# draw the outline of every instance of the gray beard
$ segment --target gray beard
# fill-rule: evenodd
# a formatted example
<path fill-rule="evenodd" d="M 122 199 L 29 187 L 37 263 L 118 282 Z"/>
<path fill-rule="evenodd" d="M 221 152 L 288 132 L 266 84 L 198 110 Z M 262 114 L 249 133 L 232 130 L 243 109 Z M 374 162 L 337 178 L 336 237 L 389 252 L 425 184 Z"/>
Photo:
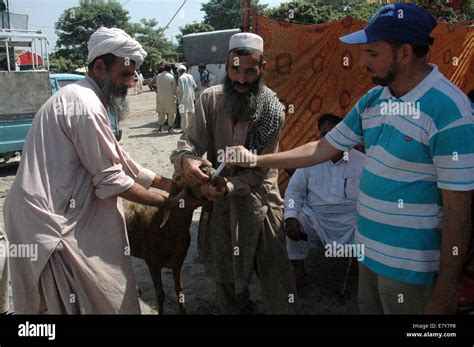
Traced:
<path fill-rule="evenodd" d="M 103 79 L 102 87 L 100 88 L 104 98 L 105 103 L 109 108 L 112 113 L 117 116 L 119 121 L 122 121 L 127 118 L 129 110 L 128 103 L 125 96 L 115 95 L 113 91 L 111 82 L 107 75 L 104 75 L 102 81 Z"/>
<path fill-rule="evenodd" d="M 255 113 L 257 106 L 258 95 L 264 85 L 263 80 L 260 75 L 257 81 L 253 84 L 250 92 L 245 94 L 236 91 L 229 77 L 226 75 L 224 82 L 223 97 L 224 95 L 224 105 L 226 113 L 231 115 L 234 121 L 237 122 L 241 120 L 245 121 L 249 121 Z"/>

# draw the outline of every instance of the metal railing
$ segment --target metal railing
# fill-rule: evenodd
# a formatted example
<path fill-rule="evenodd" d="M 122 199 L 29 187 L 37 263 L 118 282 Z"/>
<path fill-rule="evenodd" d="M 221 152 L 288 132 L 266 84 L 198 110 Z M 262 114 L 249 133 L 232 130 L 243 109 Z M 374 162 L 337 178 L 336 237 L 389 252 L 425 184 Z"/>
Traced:
<path fill-rule="evenodd" d="M 11 66 L 9 48 L 10 50 L 9 42 L 15 42 L 16 44 L 11 46 L 13 50 L 15 46 L 20 47 L 31 47 L 32 67 L 33 70 L 39 69 L 40 65 L 48 70 L 49 70 L 49 42 L 45 34 L 40 30 L 33 30 L 7 29 L 0 29 L 0 41 L 4 41 L 7 63 L 7 70 L 11 72 Z M 40 56 L 43 62 L 41 65 L 37 57 Z M 40 55 L 38 55 L 38 51 L 40 51 Z M 43 63 L 46 62 L 46 65 Z"/>

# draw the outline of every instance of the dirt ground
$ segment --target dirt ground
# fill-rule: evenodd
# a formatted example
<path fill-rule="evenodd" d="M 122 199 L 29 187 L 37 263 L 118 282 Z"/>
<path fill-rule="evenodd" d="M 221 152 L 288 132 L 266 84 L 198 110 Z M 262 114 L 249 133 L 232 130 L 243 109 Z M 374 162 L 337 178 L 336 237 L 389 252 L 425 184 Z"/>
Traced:
<path fill-rule="evenodd" d="M 306 270 L 307 284 L 299 292 L 299 309 L 302 314 L 359 314 L 356 302 L 357 280 L 357 261 L 353 262 L 351 269 L 347 290 L 344 296 L 340 295 L 343 279 L 348 263 L 347 259 L 328 259 L 324 257 L 324 250 L 321 246 L 312 250 L 306 262 Z M 157 133 L 153 131 L 157 128 L 157 119 L 155 111 L 155 93 L 147 91 L 139 95 L 129 95 L 130 113 L 128 118 L 122 122 L 123 136 L 120 142 L 124 149 L 140 164 L 164 176 L 171 177 L 173 168 L 169 160 L 170 152 L 176 145 L 179 134 Z M 197 252 L 196 241 L 200 210 L 195 210 L 191 230 L 192 242 L 183 267 L 186 302 L 189 314 L 219 314 L 219 308 L 216 300 L 214 283 L 205 274 L 203 265 L 196 261 Z M 146 265 L 141 259 L 133 258 L 134 269 L 137 281 L 141 291 L 140 303 L 144 314 L 157 314 L 157 305 L 153 285 Z M 17 163 L 0 168 L 0 227 L 4 227 L 3 220 L 3 203 L 6 195 L 15 177 Z M 178 312 L 177 298 L 174 293 L 174 286 L 171 271 L 166 269 L 162 275 L 164 288 L 166 294 L 165 313 L 174 314 Z M 250 290 L 252 298 L 263 312 L 263 301 L 258 284 L 258 280 L 254 277 Z"/>

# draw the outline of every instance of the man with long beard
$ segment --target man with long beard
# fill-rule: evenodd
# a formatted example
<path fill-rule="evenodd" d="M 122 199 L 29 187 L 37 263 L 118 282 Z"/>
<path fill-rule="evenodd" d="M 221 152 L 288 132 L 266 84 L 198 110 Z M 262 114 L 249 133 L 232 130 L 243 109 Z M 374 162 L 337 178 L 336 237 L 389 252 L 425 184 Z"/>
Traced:
<path fill-rule="evenodd" d="M 286 251 L 283 229 L 283 202 L 280 196 L 277 182 L 278 170 L 256 169 L 224 169 L 220 175 L 221 183 L 225 188 L 213 188 L 210 184 L 205 196 L 212 201 L 202 209 L 199 233 L 199 252 L 206 267 L 207 273 L 215 280 L 218 299 L 225 314 L 256 313 L 255 306 L 250 300 L 248 286 L 255 270 L 261 285 L 267 313 L 282 314 L 295 312 L 296 290 L 291 268 Z M 284 117 L 284 108 L 273 91 L 264 85 L 262 76 L 265 64 L 263 54 L 263 39 L 252 33 L 239 33 L 231 37 L 226 65 L 227 75 L 224 84 L 208 88 L 200 96 L 196 105 L 196 111 L 188 127 L 178 143 L 178 148 L 171 156 L 177 170 L 183 170 L 186 177 L 194 182 L 203 182 L 209 178 L 200 171 L 200 165 L 218 166 L 226 147 L 235 144 L 243 144 L 260 154 L 277 152 L 280 132 Z M 200 158 L 207 151 L 207 160 Z"/>
<path fill-rule="evenodd" d="M 454 314 L 456 310 L 456 291 L 469 242 L 471 227 L 471 198 L 474 187 L 474 125 L 471 106 L 467 97 L 438 70 L 437 66 L 428 63 L 429 45 L 434 42 L 430 35 L 437 22 L 424 10 L 414 5 L 400 3 L 383 6 L 364 29 L 340 38 L 343 43 L 361 45 L 363 50 L 360 63 L 372 76 L 373 82 L 379 85 L 360 98 L 344 119 L 322 139 L 285 152 L 257 157 L 241 146 L 229 149 L 236 159 L 234 164 L 245 166 L 250 162 L 260 167 L 279 167 L 292 168 L 309 166 L 324 162 L 343 151 L 348 151 L 357 144 L 364 143 L 367 155 L 360 182 L 355 242 L 365 245 L 365 256 L 359 267 L 359 282 L 358 299 L 361 312 L 365 314 Z"/>
<path fill-rule="evenodd" d="M 36 257 L 10 258 L 15 313 L 26 314 L 50 313 L 89 314 L 119 313 L 138 314 L 140 310 L 132 267 L 121 198 L 148 205 L 177 208 L 181 195 L 171 199 L 149 191 L 150 186 L 170 191 L 170 181 L 142 167 L 131 159 L 114 138 L 108 118 L 108 107 L 122 118 L 126 109 L 125 97 L 132 84 L 134 73 L 147 55 L 140 44 L 120 29 L 99 28 L 91 37 L 88 43 L 89 74 L 84 80 L 64 87 L 47 101 L 37 113 L 23 149 L 21 161 L 15 180 L 6 199 L 4 209 L 5 225 L 10 244 L 25 245 L 37 250 Z"/>

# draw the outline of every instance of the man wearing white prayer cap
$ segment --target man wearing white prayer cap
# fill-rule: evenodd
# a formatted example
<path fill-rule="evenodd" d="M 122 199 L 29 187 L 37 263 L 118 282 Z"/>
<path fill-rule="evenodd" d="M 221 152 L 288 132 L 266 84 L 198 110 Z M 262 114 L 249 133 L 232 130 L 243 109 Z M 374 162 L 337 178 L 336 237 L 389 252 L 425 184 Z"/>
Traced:
<path fill-rule="evenodd" d="M 132 83 L 135 70 L 147 56 L 140 44 L 120 29 L 99 28 L 89 39 L 89 74 L 84 80 L 63 87 L 43 105 L 36 115 L 23 147 L 22 158 L 16 177 L 4 205 L 5 226 L 10 244 L 28 245 L 31 249 L 27 256 L 10 259 L 14 305 L 17 314 L 139 314 L 140 309 L 132 267 L 121 198 L 148 205 L 177 208 L 180 197 L 169 198 L 147 190 L 152 187 L 170 191 L 171 181 L 143 167 L 131 159 L 115 139 L 109 123 L 108 108 L 121 114 L 125 106 L 125 96 Z"/>
<path fill-rule="evenodd" d="M 240 48 L 245 48 L 254 50 L 263 53 L 263 38 L 258 35 L 251 33 L 239 33 L 235 34 L 230 38 L 229 47 L 229 51 Z"/>
<path fill-rule="evenodd" d="M 261 310 L 250 300 L 249 283 L 255 270 L 263 292 L 266 313 L 283 314 L 296 312 L 297 292 L 291 267 L 286 250 L 283 223 L 283 202 L 278 190 L 278 173 L 276 169 L 263 170 L 250 168 L 245 170 L 225 168 L 216 179 L 220 184 L 208 187 L 204 195 L 211 201 L 203 206 L 199 228 L 198 239 L 199 258 L 203 261 L 207 272 L 215 281 L 218 301 L 224 314 L 250 314 Z M 284 117 L 284 108 L 275 93 L 264 84 L 263 75 L 265 67 L 263 41 L 260 36 L 250 33 L 237 33 L 230 38 L 226 69 L 227 73 L 224 83 L 204 89 L 196 103 L 195 112 L 171 157 L 177 171 L 182 170 L 188 179 L 195 182 L 204 182 L 209 178 L 199 170 L 202 165 L 218 167 L 222 161 L 226 147 L 238 143 L 257 153 L 273 153 L 278 151 L 278 144 Z M 207 151 L 207 160 L 201 157 Z"/>

